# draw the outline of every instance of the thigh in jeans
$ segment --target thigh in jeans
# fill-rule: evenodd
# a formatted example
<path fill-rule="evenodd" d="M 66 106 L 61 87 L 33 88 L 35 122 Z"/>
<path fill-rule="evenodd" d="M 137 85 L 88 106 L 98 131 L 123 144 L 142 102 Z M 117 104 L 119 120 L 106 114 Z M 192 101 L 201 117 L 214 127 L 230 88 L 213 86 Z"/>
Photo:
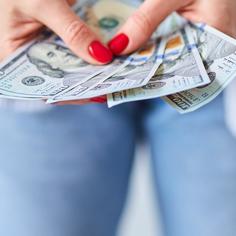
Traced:
<path fill-rule="evenodd" d="M 122 209 L 126 194 L 128 180 L 133 158 L 134 146 L 135 126 L 133 120 L 134 107 L 128 105 L 109 110 L 105 105 L 88 105 L 75 107 L 77 106 L 54 107 L 48 110 L 32 112 L 16 112 L 8 108 L 0 111 L 0 214 L 0 235 L 9 236 L 91 236 L 114 236 L 119 217 Z"/>
<path fill-rule="evenodd" d="M 236 235 L 236 142 L 235 138 L 231 134 L 225 124 L 223 96 L 219 96 L 216 100 L 203 108 L 190 114 L 180 115 L 166 105 L 156 101 L 151 104 L 152 108 L 149 113 L 146 119 L 146 123 L 147 133 L 151 141 L 154 167 L 156 175 L 156 184 L 159 196 L 164 225 L 165 236 L 232 236 Z"/>

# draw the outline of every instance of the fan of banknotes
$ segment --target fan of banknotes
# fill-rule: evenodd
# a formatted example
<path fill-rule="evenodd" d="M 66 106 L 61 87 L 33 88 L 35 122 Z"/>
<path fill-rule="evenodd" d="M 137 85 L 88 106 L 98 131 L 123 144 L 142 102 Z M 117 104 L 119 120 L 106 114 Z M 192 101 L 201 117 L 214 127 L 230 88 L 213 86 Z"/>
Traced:
<path fill-rule="evenodd" d="M 190 23 L 176 14 L 173 14 L 160 26 L 146 45 L 136 52 L 125 57 L 116 58 L 111 64 L 104 66 L 95 66 L 87 63 L 73 54 L 66 46 L 59 37 L 48 31 L 43 32 L 39 37 L 21 48 L 0 65 L 0 97 L 7 99 L 38 100 L 44 100 L 48 103 L 55 103 L 63 101 L 80 100 L 107 95 L 107 102 L 109 107 L 128 102 L 157 98 L 161 98 L 181 113 L 191 112 L 210 102 L 225 89 L 228 84 L 236 77 L 236 40 L 207 25 Z M 74 7 L 77 14 L 107 43 L 138 5 L 135 1 L 114 0 L 92 0 L 90 1 L 81 1 Z"/>

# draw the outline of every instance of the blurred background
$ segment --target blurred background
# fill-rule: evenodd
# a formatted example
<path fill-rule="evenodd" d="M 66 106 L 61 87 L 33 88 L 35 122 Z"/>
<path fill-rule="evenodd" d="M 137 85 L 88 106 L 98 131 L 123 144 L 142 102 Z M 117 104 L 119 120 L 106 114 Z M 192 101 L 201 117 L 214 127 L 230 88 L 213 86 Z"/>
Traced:
<path fill-rule="evenodd" d="M 144 145 L 140 145 L 136 151 L 136 159 L 131 178 L 130 188 L 126 206 L 120 225 L 119 229 L 118 236 L 145 236 L 143 235 L 152 236 L 163 236 L 161 226 L 160 218 L 158 210 L 158 204 L 155 199 L 155 193 L 153 181 L 152 176 L 151 166 L 151 162 L 148 147 Z"/>

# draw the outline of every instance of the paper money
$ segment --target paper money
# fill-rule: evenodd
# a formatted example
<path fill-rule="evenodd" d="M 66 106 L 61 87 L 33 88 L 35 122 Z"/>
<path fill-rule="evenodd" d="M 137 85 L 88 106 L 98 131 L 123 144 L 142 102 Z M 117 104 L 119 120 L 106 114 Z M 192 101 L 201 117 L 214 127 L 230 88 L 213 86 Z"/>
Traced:
<path fill-rule="evenodd" d="M 48 37 L 30 43 L 19 50 L 7 60 L 0 64 L 0 93 L 6 96 L 24 98 L 50 98 L 62 93 L 63 91 L 67 91 L 83 83 L 106 70 L 106 74 L 110 76 L 115 73 L 125 60 L 116 60 L 108 66 L 95 66 L 87 63 L 73 54 L 63 43 L 58 36 L 51 36 L 49 39 Z M 115 31 L 127 18 L 129 14 L 131 14 L 134 8 L 122 1 L 99 0 L 101 1 L 86 1 L 82 6 L 80 2 L 75 8 L 77 13 L 81 16 L 90 27 L 96 28 L 96 33 L 100 30 L 101 35 L 111 37 L 113 31 Z M 121 9 L 123 13 L 114 11 L 114 9 Z M 114 24 L 116 20 L 118 23 Z"/>
<path fill-rule="evenodd" d="M 203 64 L 200 56 L 194 42 L 190 28 L 187 24 L 185 27 L 175 33 L 173 33 L 167 38 L 167 42 L 163 62 L 149 82 L 144 86 L 140 88 L 132 89 L 114 93 L 108 96 L 108 106 L 111 107 L 122 103 L 135 101 L 155 98 L 160 97 L 200 86 L 208 84 L 210 81 Z"/>
<path fill-rule="evenodd" d="M 201 24 L 199 24 L 192 27 L 192 32 L 195 38 L 198 48 L 206 69 L 211 80 L 211 82 L 208 86 L 199 87 L 186 91 L 165 97 L 164 100 L 172 106 L 181 113 L 191 112 L 205 105 L 211 101 L 224 90 L 224 89 L 236 76 L 236 40 L 228 36 L 209 26 Z"/>
<path fill-rule="evenodd" d="M 185 20 L 174 14 L 167 19 L 152 36 L 151 41 L 143 48 L 129 56 L 117 58 L 109 65 L 103 66 L 95 66 L 87 63 L 73 54 L 58 36 L 47 30 L 37 39 L 31 42 L 20 49 L 4 62 L 0 64 L 0 98 L 32 100 L 44 99 L 49 103 L 61 101 L 77 100 L 95 97 L 102 95 L 108 95 L 108 105 L 113 106 L 121 103 L 161 97 L 175 108 L 182 113 L 193 111 L 208 103 L 218 95 L 236 76 L 236 45 L 235 40 L 206 25 L 196 25 L 189 27 Z M 74 8 L 76 12 L 87 25 L 106 43 L 111 39 L 121 26 L 140 4 L 141 0 L 80 0 Z"/>
<path fill-rule="evenodd" d="M 154 32 L 153 36 L 156 37 L 169 37 L 167 36 L 172 34 L 172 33 L 177 31 L 184 27 L 187 23 L 187 20 L 176 13 L 173 13 L 167 17 L 158 27 L 156 31 Z"/>
<path fill-rule="evenodd" d="M 108 42 L 125 22 L 128 18 L 136 9 L 140 3 L 140 1 L 134 0 L 130 1 L 126 0 L 84 0 L 77 3 L 76 9 L 80 12 L 80 16 L 93 31 L 102 39 L 104 43 Z"/>
<path fill-rule="evenodd" d="M 95 87 L 101 82 L 106 79 L 110 77 L 115 73 L 119 71 L 128 64 L 128 61 L 122 62 L 124 61 L 116 60 L 108 67 L 110 68 L 106 70 L 93 77 L 92 77 L 84 82 L 79 84 L 74 85 L 76 86 L 71 86 L 67 89 L 63 91 L 55 96 L 53 96 L 47 100 L 47 103 L 55 103 L 60 101 L 75 100 L 83 99 L 83 94 L 84 94 Z"/>
<path fill-rule="evenodd" d="M 165 46 L 165 41 L 159 38 L 149 43 L 143 48 L 136 53 L 130 56 L 127 65 L 113 75 L 108 77 L 101 73 L 82 85 L 88 89 L 82 93 L 81 86 L 78 86 L 66 93 L 64 93 L 49 100 L 50 103 L 61 101 L 84 99 L 95 97 L 108 94 L 112 92 L 119 91 L 123 89 L 137 87 L 147 84 L 147 83 L 153 75 L 161 63 L 162 61 L 162 56 L 164 52 Z M 94 86 L 91 86 L 91 82 L 94 82 Z"/>
<path fill-rule="evenodd" d="M 37 97 L 46 98 L 57 94 L 71 86 L 78 83 L 82 83 L 106 69 L 106 67 L 93 66 L 88 64 L 77 57 L 67 49 L 53 41 L 48 40 L 46 41 L 37 41 L 23 48 L 6 61 L 0 65 L 0 92 L 5 95 L 20 97 Z"/>

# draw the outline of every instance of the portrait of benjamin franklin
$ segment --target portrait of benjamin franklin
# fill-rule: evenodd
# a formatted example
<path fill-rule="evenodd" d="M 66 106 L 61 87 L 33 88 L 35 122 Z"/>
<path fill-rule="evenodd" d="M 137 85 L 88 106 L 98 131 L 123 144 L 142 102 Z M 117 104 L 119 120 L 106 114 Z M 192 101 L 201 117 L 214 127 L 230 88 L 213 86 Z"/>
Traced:
<path fill-rule="evenodd" d="M 39 71 L 48 76 L 55 78 L 63 78 L 67 74 L 78 72 L 82 69 L 88 65 L 87 63 L 73 54 L 69 49 L 57 44 L 45 42 L 41 42 L 41 43 L 34 44 L 27 52 L 27 56 L 30 62 L 36 66 Z"/>

